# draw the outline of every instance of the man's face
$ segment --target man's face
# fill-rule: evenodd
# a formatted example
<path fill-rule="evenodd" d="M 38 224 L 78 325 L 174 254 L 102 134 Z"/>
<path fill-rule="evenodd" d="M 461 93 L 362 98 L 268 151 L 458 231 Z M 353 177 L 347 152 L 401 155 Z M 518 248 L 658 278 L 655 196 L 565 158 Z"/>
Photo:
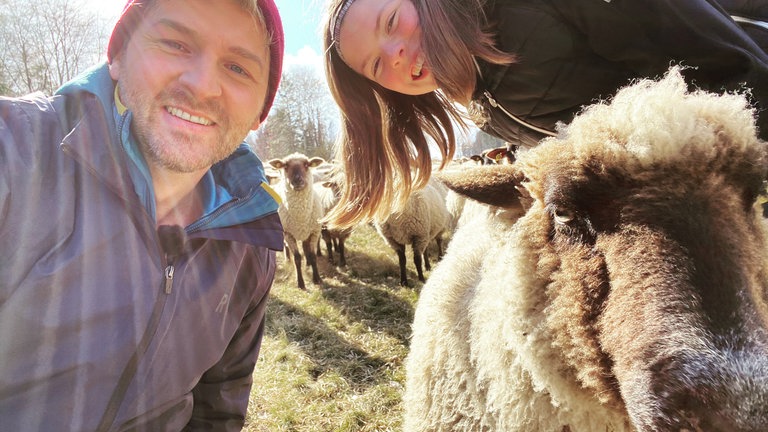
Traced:
<path fill-rule="evenodd" d="M 251 15 L 233 1 L 187 0 L 159 0 L 136 28 L 127 45 L 113 60 L 110 66 L 110 74 L 118 83 L 121 100 L 133 113 L 132 129 L 149 164 L 168 170 L 187 173 L 206 170 L 213 164 L 231 154 L 251 129 L 257 129 L 268 86 L 269 58 L 269 45 L 266 32 Z"/>

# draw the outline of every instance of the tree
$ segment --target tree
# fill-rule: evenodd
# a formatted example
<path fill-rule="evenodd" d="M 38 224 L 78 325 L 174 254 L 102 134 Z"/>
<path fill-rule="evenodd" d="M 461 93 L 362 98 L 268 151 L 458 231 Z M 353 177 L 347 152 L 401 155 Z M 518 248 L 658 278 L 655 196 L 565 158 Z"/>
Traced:
<path fill-rule="evenodd" d="M 474 136 L 474 140 L 468 140 L 464 142 L 461 149 L 463 156 L 479 155 L 485 150 L 504 146 L 506 142 L 489 134 L 479 129 L 476 129 L 476 135 Z"/>
<path fill-rule="evenodd" d="M 327 86 L 317 69 L 310 66 L 297 66 L 289 66 L 284 72 L 276 100 L 266 123 L 256 135 L 254 140 L 257 153 L 264 159 L 281 157 L 294 152 L 301 152 L 308 156 L 319 156 L 329 160 L 333 157 L 333 145 L 338 129 L 335 122 L 338 117 L 338 109 L 332 100 Z"/>
<path fill-rule="evenodd" d="M 97 62 L 104 52 L 108 38 L 107 27 L 101 17 L 94 12 L 90 12 L 75 0 L 0 0 L 0 38 L 3 42 L 0 46 L 0 90 L 5 94 L 18 95 L 39 90 L 50 95 L 62 84 Z"/>

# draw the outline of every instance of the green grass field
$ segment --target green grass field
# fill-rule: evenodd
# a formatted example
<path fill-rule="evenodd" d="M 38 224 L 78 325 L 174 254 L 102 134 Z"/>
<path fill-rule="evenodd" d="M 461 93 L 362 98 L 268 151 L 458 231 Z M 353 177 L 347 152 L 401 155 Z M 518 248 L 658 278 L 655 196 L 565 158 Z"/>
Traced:
<path fill-rule="evenodd" d="M 399 272 L 396 255 L 370 226 L 360 226 L 347 241 L 347 268 L 337 268 L 329 265 L 323 244 L 323 257 L 318 258 L 323 284 L 319 286 L 308 283 L 306 292 L 297 288 L 293 262 L 286 262 L 283 253 L 278 255 L 278 269 L 267 313 L 267 328 L 255 374 L 245 432 L 298 431 L 400 431 L 402 414 L 401 399 L 405 379 L 403 365 L 407 352 L 413 313 L 422 283 L 418 282 L 409 247 L 407 264 L 410 288 L 399 288 Z M 434 243 L 430 248 L 431 263 L 435 264 L 436 249 Z M 304 279 L 311 282 L 311 270 L 304 268 Z"/>

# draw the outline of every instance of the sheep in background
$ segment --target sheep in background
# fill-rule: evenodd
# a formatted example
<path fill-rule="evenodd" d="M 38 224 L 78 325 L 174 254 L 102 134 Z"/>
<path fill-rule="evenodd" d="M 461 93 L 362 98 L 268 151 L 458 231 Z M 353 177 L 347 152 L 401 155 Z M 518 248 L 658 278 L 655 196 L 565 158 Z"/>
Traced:
<path fill-rule="evenodd" d="M 497 164 L 511 164 L 515 162 L 516 158 L 516 154 L 520 146 L 509 143 L 506 143 L 504 147 L 499 147 L 488 150 L 485 154 L 486 157 L 492 160 Z"/>
<path fill-rule="evenodd" d="M 273 168 L 269 165 L 264 166 L 265 175 L 270 186 L 276 185 L 281 182 L 282 177 L 279 171 Z"/>
<path fill-rule="evenodd" d="M 658 82 L 642 81 L 619 92 L 610 104 L 598 104 L 583 111 L 561 134 L 518 156 L 516 164 L 452 172 L 444 178 L 451 188 L 492 206 L 488 217 L 473 219 L 457 230 L 444 258 L 423 287 L 415 313 L 410 351 L 406 360 L 405 431 L 752 431 L 768 431 L 768 264 L 767 233 L 756 202 L 768 165 L 766 144 L 757 140 L 753 113 L 743 96 L 690 93 L 678 70 Z"/>
<path fill-rule="evenodd" d="M 414 264 L 420 281 L 425 282 L 422 267 L 422 260 L 427 271 L 432 270 L 427 253 L 427 247 L 430 241 L 436 240 L 438 247 L 438 258 L 442 258 L 442 235 L 448 224 L 449 216 L 443 197 L 435 185 L 429 184 L 425 187 L 412 193 L 402 211 L 392 213 L 386 220 L 373 222 L 375 227 L 382 238 L 394 249 L 398 256 L 400 271 L 400 286 L 407 286 L 406 259 L 406 245 L 412 245 Z"/>
<path fill-rule="evenodd" d="M 353 229 L 349 228 L 340 229 L 328 227 L 326 224 L 321 227 L 321 236 L 326 245 L 329 262 L 335 265 L 334 250 L 339 254 L 339 266 L 346 266 L 346 258 L 345 245 L 346 239 L 350 236 Z M 341 193 L 340 186 L 343 182 L 342 177 L 343 173 L 339 172 L 338 167 L 325 177 L 328 179 L 320 183 L 316 183 L 315 187 L 321 199 L 323 211 L 323 215 L 327 214 L 340 200 Z"/>
<path fill-rule="evenodd" d="M 302 273 L 302 257 L 298 245 L 300 241 L 308 265 L 312 270 L 312 280 L 315 285 L 321 283 L 317 265 L 316 249 L 321 233 L 321 224 L 319 219 L 323 216 L 321 202 L 313 186 L 312 170 L 324 162 L 323 158 L 315 157 L 311 159 L 300 153 L 294 153 L 281 159 L 273 159 L 268 162 L 272 167 L 280 171 L 283 180 L 273 187 L 280 195 L 282 199 L 278 212 L 285 232 L 285 240 L 287 248 L 287 257 L 292 254 L 296 271 L 298 287 L 302 289 L 306 289 Z"/>
<path fill-rule="evenodd" d="M 334 161 L 329 162 L 325 161 L 313 169 L 313 173 L 314 183 L 316 184 L 324 182 L 330 180 L 333 176 L 335 172 L 339 169 L 339 165 Z"/>

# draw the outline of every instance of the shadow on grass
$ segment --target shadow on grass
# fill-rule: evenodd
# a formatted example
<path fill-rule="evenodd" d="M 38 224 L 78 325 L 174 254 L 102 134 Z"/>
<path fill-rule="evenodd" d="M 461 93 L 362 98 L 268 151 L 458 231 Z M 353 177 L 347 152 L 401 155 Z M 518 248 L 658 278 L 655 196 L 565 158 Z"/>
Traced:
<path fill-rule="evenodd" d="M 414 312 L 414 305 L 406 299 L 414 294 L 407 292 L 408 288 L 391 287 L 379 284 L 373 285 L 365 283 L 341 273 L 336 273 L 335 278 L 338 282 L 338 286 L 328 287 L 321 291 L 322 297 L 331 304 L 351 321 L 360 323 L 375 332 L 386 334 L 396 339 L 405 346 L 408 346 Z"/>
<path fill-rule="evenodd" d="M 372 355 L 348 342 L 322 320 L 291 304 L 285 302 L 275 297 L 270 297 L 267 317 L 266 334 L 275 337 L 280 337 L 284 334 L 290 342 L 299 347 L 313 362 L 313 368 L 309 371 L 314 380 L 331 370 L 346 379 L 353 388 L 358 389 L 366 388 L 388 378 L 386 372 L 389 366 L 386 360 Z"/>

